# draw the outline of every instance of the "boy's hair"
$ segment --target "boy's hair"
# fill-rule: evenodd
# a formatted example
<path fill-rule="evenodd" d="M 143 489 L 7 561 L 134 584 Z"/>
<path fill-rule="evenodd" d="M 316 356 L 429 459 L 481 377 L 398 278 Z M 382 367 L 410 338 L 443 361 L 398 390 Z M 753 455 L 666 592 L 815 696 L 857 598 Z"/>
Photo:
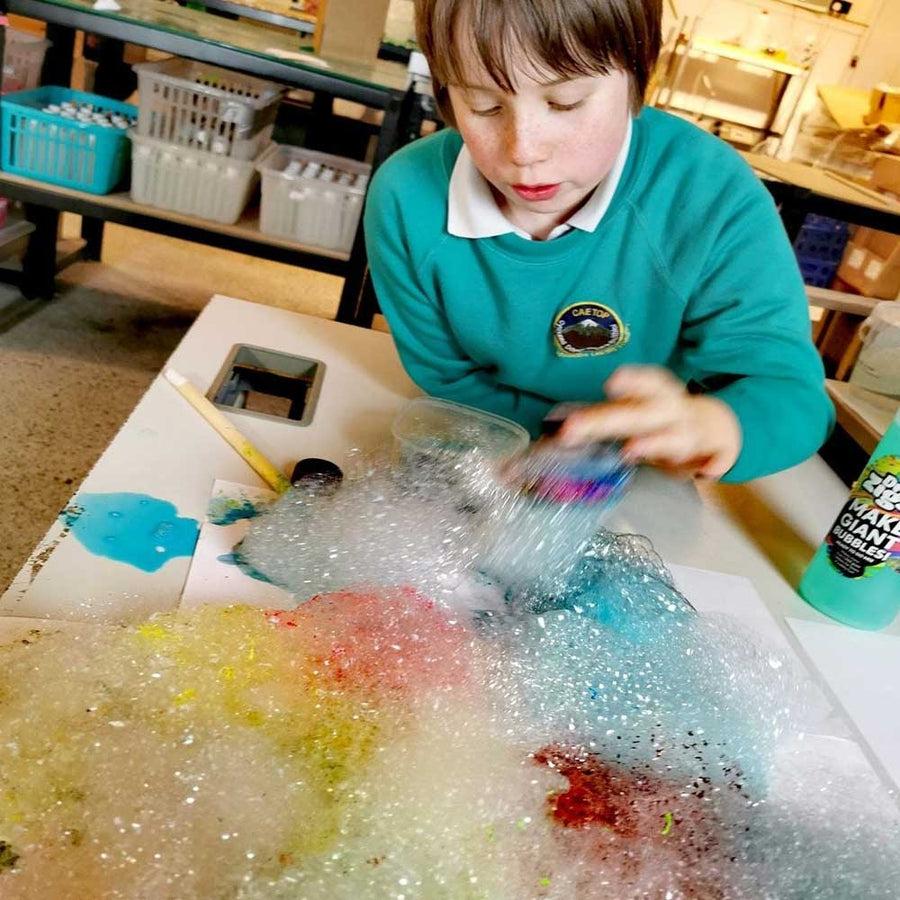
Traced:
<path fill-rule="evenodd" d="M 661 0 L 415 0 L 417 41 L 431 68 L 436 100 L 447 123 L 455 124 L 446 85 L 463 81 L 464 61 L 461 57 L 472 45 L 459 40 L 458 28 L 461 20 L 472 33 L 475 49 L 486 71 L 503 90 L 511 90 L 512 52 L 521 47 L 535 68 L 567 77 L 604 74 L 614 69 L 626 70 L 631 77 L 633 111 L 640 111 L 646 87 L 660 51 Z"/>

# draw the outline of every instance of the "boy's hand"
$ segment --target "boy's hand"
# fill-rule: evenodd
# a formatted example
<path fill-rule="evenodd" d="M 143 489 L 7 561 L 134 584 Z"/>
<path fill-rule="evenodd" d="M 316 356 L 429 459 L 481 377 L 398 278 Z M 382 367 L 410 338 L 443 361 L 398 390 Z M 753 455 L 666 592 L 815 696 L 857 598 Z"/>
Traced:
<path fill-rule="evenodd" d="M 573 445 L 595 440 L 622 440 L 624 456 L 631 462 L 648 462 L 675 474 L 719 478 L 735 464 L 742 444 L 741 428 L 736 416 L 727 404 L 713 397 L 689 394 L 684 384 L 662 366 L 621 366 L 605 383 L 608 401 L 573 412 L 567 417 L 555 438 L 565 444 Z"/>

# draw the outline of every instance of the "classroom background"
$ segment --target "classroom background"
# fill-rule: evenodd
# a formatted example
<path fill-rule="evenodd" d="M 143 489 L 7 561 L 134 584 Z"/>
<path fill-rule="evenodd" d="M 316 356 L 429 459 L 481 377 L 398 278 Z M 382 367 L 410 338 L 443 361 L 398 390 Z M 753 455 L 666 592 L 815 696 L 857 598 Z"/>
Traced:
<path fill-rule="evenodd" d="M 109 442 L 214 292 L 384 330 L 368 280 L 358 222 L 371 170 L 401 144 L 441 126 L 412 30 L 412 0 L 8 0 L 3 55 L 3 154 L 0 163 L 0 372 L 5 388 L 0 457 L 9 474 L 0 487 L 4 537 L 0 550 L 0 586 L 10 579 Z M 689 119 L 741 150 L 775 197 L 807 285 L 812 333 L 823 356 L 841 425 L 822 454 L 848 483 L 856 475 L 900 403 L 900 64 L 900 2 L 892 0 L 665 0 L 663 52 L 645 101 Z"/>

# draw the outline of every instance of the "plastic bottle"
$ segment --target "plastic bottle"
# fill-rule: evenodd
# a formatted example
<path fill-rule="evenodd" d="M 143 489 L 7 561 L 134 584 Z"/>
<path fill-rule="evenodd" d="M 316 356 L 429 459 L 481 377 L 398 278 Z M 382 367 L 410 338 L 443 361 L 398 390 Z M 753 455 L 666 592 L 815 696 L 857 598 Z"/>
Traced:
<path fill-rule="evenodd" d="M 900 410 L 895 417 L 851 491 L 847 501 L 803 576 L 799 588 L 800 594 L 807 602 L 827 615 L 853 627 L 870 630 L 881 629 L 890 624 L 900 610 Z"/>
<path fill-rule="evenodd" d="M 620 443 L 600 441 L 574 446 L 565 446 L 553 441 L 540 440 L 509 469 L 511 477 L 520 482 L 522 492 L 535 498 L 562 503 L 596 503 L 611 504 L 619 499 L 633 472 L 633 467 L 622 460 Z M 551 437 L 557 434 L 568 415 L 590 405 L 582 402 L 562 402 L 553 407 L 542 421 L 541 429 L 543 437 Z"/>
<path fill-rule="evenodd" d="M 529 585 L 552 593 L 582 557 L 597 532 L 603 518 L 622 497 L 634 468 L 623 460 L 618 443 L 595 442 L 569 448 L 551 440 L 539 440 L 518 457 L 508 459 L 502 478 L 511 492 L 506 500 L 495 507 L 489 528 L 491 537 L 480 561 L 481 573 L 509 587 Z M 542 432 L 547 438 L 557 433 L 567 415 L 587 404 L 563 403 L 553 408 L 542 423 Z"/>

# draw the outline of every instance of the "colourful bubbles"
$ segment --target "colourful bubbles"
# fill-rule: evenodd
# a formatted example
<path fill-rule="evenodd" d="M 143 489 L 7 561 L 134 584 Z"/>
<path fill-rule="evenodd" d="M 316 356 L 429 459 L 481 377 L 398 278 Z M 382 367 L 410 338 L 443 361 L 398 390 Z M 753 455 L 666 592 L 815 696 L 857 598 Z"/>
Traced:
<path fill-rule="evenodd" d="M 498 521 L 491 491 L 455 470 L 439 491 L 397 489 L 388 472 L 373 470 L 342 496 L 287 495 L 254 537 L 258 547 L 282 554 L 279 571 L 308 599 L 293 610 L 206 607 L 158 615 L 134 627 L 90 626 L 0 648 L 0 899 L 234 900 L 646 900 L 894 898 L 900 878 L 900 817 L 851 743 L 802 733 L 809 694 L 792 666 L 734 626 L 697 616 L 675 589 L 662 563 L 642 538 L 577 531 L 575 557 L 565 536 L 541 543 L 546 516 L 517 515 Z M 526 526 L 534 531 L 517 549 L 503 546 Z M 549 560 L 553 578 L 534 577 Z"/>

